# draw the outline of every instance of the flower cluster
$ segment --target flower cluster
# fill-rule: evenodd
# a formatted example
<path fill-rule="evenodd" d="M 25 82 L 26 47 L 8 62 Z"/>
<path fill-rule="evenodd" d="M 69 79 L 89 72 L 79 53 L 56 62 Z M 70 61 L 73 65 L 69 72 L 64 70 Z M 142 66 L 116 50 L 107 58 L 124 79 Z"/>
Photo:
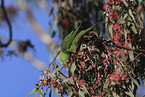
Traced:
<path fill-rule="evenodd" d="M 117 74 L 112 74 L 110 75 L 110 79 L 111 81 L 115 81 L 118 82 L 119 80 L 126 81 L 127 79 L 127 75 L 123 75 L 120 73 L 115 73 Z"/>

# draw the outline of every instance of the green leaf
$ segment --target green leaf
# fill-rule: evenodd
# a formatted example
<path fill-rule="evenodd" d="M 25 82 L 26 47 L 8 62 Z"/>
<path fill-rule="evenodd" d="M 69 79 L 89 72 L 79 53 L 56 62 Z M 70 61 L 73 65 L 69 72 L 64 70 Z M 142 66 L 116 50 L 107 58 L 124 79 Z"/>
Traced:
<path fill-rule="evenodd" d="M 60 66 L 54 70 L 53 70 L 52 74 L 53 72 L 53 74 L 59 71 L 63 66 L 62 64 L 61 66 Z"/>
<path fill-rule="evenodd" d="M 54 2 L 53 4 L 54 8 L 58 10 L 58 8 L 57 3 Z"/>
<path fill-rule="evenodd" d="M 94 67 L 91 65 L 85 70 L 87 71 L 92 69 Z"/>
<path fill-rule="evenodd" d="M 121 58 L 124 63 L 126 60 L 126 58 L 123 50 L 121 50 Z"/>
<path fill-rule="evenodd" d="M 129 90 L 128 88 L 129 92 L 125 92 L 128 96 L 133 97 L 134 97 L 134 95 L 130 89 Z"/>
<path fill-rule="evenodd" d="M 144 14 L 145 13 L 141 12 L 141 20 L 145 19 L 144 18 Z"/>
<path fill-rule="evenodd" d="M 130 30 L 124 29 L 124 33 L 125 41 L 127 39 L 127 35 L 129 31 Z"/>
<path fill-rule="evenodd" d="M 124 21 L 128 16 L 128 14 L 126 13 L 123 18 Z"/>
<path fill-rule="evenodd" d="M 144 28 L 143 23 L 143 19 L 140 19 L 144 17 L 143 14 L 143 12 L 141 12 L 141 16 L 142 16 L 141 18 L 138 14 L 137 19 L 138 21 L 141 29 L 143 29 Z"/>
<path fill-rule="evenodd" d="M 52 7 L 50 11 L 49 15 L 50 17 L 53 13 L 54 7 Z"/>
<path fill-rule="evenodd" d="M 145 87 L 145 77 L 143 80 L 143 84 Z"/>
<path fill-rule="evenodd" d="M 57 16 L 55 16 L 55 20 L 53 24 L 54 30 L 56 33 L 57 31 L 57 27 L 58 21 Z"/>
<path fill-rule="evenodd" d="M 51 97 L 52 90 L 50 88 L 49 97 Z"/>
<path fill-rule="evenodd" d="M 65 83 L 71 80 L 69 79 L 71 78 L 68 78 L 64 80 L 61 82 Z"/>
<path fill-rule="evenodd" d="M 34 95 L 36 96 L 34 97 L 38 97 L 38 91 L 36 91 Z"/>
<path fill-rule="evenodd" d="M 73 74 L 74 76 L 74 71 L 76 70 L 76 66 L 74 62 L 71 67 L 72 76 Z"/>
<path fill-rule="evenodd" d="M 72 88 L 70 86 L 68 89 L 68 97 L 72 97 L 73 93 Z"/>
<path fill-rule="evenodd" d="M 134 89 L 134 85 L 132 80 L 131 82 L 131 89 L 133 92 Z"/>
<path fill-rule="evenodd" d="M 135 79 L 130 75 L 129 75 L 132 81 L 141 89 L 143 89 L 141 87 Z"/>
<path fill-rule="evenodd" d="M 127 22 L 125 20 L 121 19 L 119 19 L 119 24 L 125 24 Z"/>
<path fill-rule="evenodd" d="M 53 25 L 51 24 L 49 24 L 48 34 L 51 30 Z"/>
<path fill-rule="evenodd" d="M 113 24 L 108 24 L 108 29 L 107 27 L 108 31 L 108 33 L 110 40 L 111 38 L 111 37 L 113 30 Z"/>
<path fill-rule="evenodd" d="M 35 88 L 25 97 L 27 97 L 36 91 L 36 88 Z"/>
<path fill-rule="evenodd" d="M 79 91 L 79 97 L 85 97 L 85 93 L 83 91 Z"/>
<path fill-rule="evenodd" d="M 127 7 L 128 7 L 128 2 L 127 4 L 126 0 L 122 0 L 123 4 Z"/>
<path fill-rule="evenodd" d="M 73 0 L 69 0 L 70 6 L 73 7 Z"/>
<path fill-rule="evenodd" d="M 39 77 L 39 80 L 43 79 L 42 78 L 41 74 Z"/>
<path fill-rule="evenodd" d="M 71 76 L 70 79 L 70 84 L 74 85 L 75 83 L 74 84 L 74 80 Z"/>
<path fill-rule="evenodd" d="M 85 94 L 86 93 L 90 96 L 91 96 L 86 87 L 84 86 L 86 85 L 81 85 L 81 88 L 84 92 L 85 90 Z"/>
<path fill-rule="evenodd" d="M 54 63 L 53 68 L 54 71 L 58 66 L 56 63 Z"/>
<path fill-rule="evenodd" d="M 103 86 L 103 89 L 107 89 L 109 85 L 109 82 L 105 82 Z"/>
<path fill-rule="evenodd" d="M 44 97 L 46 95 L 49 87 L 46 89 L 45 90 Z M 51 87 L 50 90 L 51 92 Z M 50 92 L 49 91 L 49 93 L 50 93 Z M 50 97 L 50 96 L 49 95 L 49 97 Z"/>
<path fill-rule="evenodd" d="M 133 51 L 129 51 L 129 57 L 133 62 L 134 58 L 134 54 Z"/>
<path fill-rule="evenodd" d="M 133 14 L 131 9 L 129 9 L 129 15 L 133 18 L 131 19 L 135 20 L 135 18 Z"/>
<path fill-rule="evenodd" d="M 121 97 L 119 95 L 113 92 L 113 97 Z"/>
<path fill-rule="evenodd" d="M 58 97 L 62 97 L 61 96 L 58 89 L 56 87 L 56 93 Z"/>
<path fill-rule="evenodd" d="M 43 92 L 43 88 L 39 89 L 38 90 L 39 94 L 40 92 L 40 97 L 44 97 Z"/>

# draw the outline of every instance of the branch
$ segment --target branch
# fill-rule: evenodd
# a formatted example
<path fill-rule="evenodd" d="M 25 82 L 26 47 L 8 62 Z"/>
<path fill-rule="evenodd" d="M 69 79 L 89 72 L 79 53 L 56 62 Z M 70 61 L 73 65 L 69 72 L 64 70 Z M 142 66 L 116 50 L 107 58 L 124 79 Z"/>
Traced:
<path fill-rule="evenodd" d="M 103 42 L 106 42 L 105 44 L 108 46 L 112 46 L 113 45 L 106 44 L 107 43 L 113 43 L 114 46 L 118 47 L 117 48 L 129 50 L 139 52 L 145 52 L 145 49 L 136 49 L 125 47 L 117 45 L 111 40 L 103 40 Z"/>
<path fill-rule="evenodd" d="M 8 17 L 7 13 L 4 6 L 4 0 L 1 0 L 1 7 L 3 11 L 7 24 L 9 28 L 9 39 L 6 44 L 0 44 L 0 47 L 6 47 L 11 43 L 12 39 L 12 28 L 9 20 Z"/>
<path fill-rule="evenodd" d="M 54 63 L 58 55 L 60 54 L 61 50 L 59 50 L 53 61 L 49 64 L 49 68 L 51 64 Z"/>
<path fill-rule="evenodd" d="M 45 32 L 39 24 L 40 23 L 36 22 L 36 20 L 34 18 L 33 13 L 32 15 L 31 11 L 27 5 L 25 1 L 24 3 L 23 0 L 17 0 L 17 2 L 20 8 L 24 10 L 26 12 L 27 16 L 28 22 L 33 30 L 37 33 L 42 41 L 43 42 L 49 46 L 53 47 L 51 48 L 54 49 L 52 48 L 57 44 L 55 43 L 54 43 L 51 36 L 45 33 L 43 32 Z"/>

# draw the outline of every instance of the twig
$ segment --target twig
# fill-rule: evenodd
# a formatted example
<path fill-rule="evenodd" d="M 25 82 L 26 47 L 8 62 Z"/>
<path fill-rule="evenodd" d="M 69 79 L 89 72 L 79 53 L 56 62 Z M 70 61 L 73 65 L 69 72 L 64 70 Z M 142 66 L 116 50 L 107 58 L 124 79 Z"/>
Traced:
<path fill-rule="evenodd" d="M 111 40 L 107 41 L 108 40 L 103 40 L 104 43 L 104 41 L 107 42 L 112 42 L 114 46 L 117 46 L 115 47 L 128 50 L 140 52 L 145 52 L 145 50 L 143 49 L 136 49 L 125 47 L 117 45 L 112 41 Z M 107 43 L 106 45 L 108 45 Z"/>
<path fill-rule="evenodd" d="M 7 24 L 9 28 L 9 39 L 7 43 L 5 44 L 0 44 L 0 47 L 6 47 L 11 43 L 12 39 L 12 28 L 10 22 L 8 18 L 7 12 L 6 12 L 4 4 L 4 0 L 1 0 L 1 7 L 3 11 Z"/>
<path fill-rule="evenodd" d="M 142 52 L 138 54 L 134 59 L 133 61 L 132 59 L 131 67 L 132 65 L 135 60 L 136 58 L 137 60 L 137 56 L 138 57 L 142 54 L 144 54 Z"/>
<path fill-rule="evenodd" d="M 62 50 L 59 50 L 53 61 L 49 64 L 49 68 L 51 64 L 54 63 L 54 62 L 61 51 Z"/>

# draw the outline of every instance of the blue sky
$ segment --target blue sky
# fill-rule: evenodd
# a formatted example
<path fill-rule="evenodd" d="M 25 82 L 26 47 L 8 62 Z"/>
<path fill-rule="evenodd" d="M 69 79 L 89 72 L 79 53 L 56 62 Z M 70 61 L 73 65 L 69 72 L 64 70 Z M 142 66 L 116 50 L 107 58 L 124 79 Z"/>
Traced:
<path fill-rule="evenodd" d="M 27 94 L 34 88 L 36 83 L 38 82 L 41 71 L 32 66 L 32 64 L 21 56 L 16 57 L 14 56 L 10 57 L 8 56 L 4 56 L 4 60 L 0 59 L 0 96 L 3 97 L 26 97 Z M 19 11 L 17 16 L 11 22 L 13 30 L 13 39 L 16 40 L 27 40 L 27 39 L 31 40 L 32 44 L 34 44 L 36 51 L 34 51 L 31 49 L 29 49 L 36 57 L 47 65 L 48 63 L 49 65 L 49 54 L 46 48 L 47 47 L 40 39 L 38 35 L 34 32 L 26 21 L 27 21 L 26 17 L 23 11 Z M 49 26 L 48 24 L 49 16 L 48 18 L 48 13 L 41 8 L 39 7 L 33 7 L 34 13 L 36 19 L 40 24 L 47 33 L 47 31 Z M 0 34 L 8 35 L 7 25 L 4 23 L 0 26 Z M 10 5 L 14 5 L 17 6 L 17 4 L 12 0 L 5 0 L 5 4 L 6 6 Z M 34 95 L 33 94 L 28 97 L 34 97 Z M 9 49 L 4 49 L 7 50 Z"/>

